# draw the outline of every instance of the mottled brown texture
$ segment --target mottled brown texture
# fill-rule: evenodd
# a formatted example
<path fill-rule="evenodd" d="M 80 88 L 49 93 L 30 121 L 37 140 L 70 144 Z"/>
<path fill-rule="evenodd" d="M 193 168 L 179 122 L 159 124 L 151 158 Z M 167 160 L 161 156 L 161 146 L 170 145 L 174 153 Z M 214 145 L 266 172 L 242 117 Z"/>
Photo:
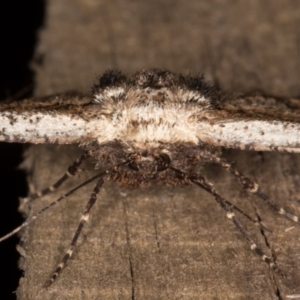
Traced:
<path fill-rule="evenodd" d="M 148 187 L 152 185 L 164 185 L 176 187 L 192 185 L 189 181 L 179 177 L 178 174 L 169 168 L 170 166 L 188 174 L 198 170 L 208 159 L 204 157 L 204 153 L 207 157 L 212 153 L 220 152 L 219 150 L 207 145 L 198 146 L 191 143 L 176 143 L 172 144 L 166 143 L 161 143 L 159 147 L 153 148 L 145 146 L 141 149 L 131 147 L 127 144 L 120 141 L 113 141 L 100 146 L 96 143 L 87 144 L 85 147 L 97 161 L 96 167 L 104 167 L 109 170 L 116 168 L 107 177 L 125 188 L 133 188 Z M 165 156 L 167 163 L 163 160 Z"/>
<path fill-rule="evenodd" d="M 252 237 L 265 252 L 273 257 L 287 276 L 283 278 L 274 273 L 252 252 L 240 234 L 227 219 L 210 195 L 196 187 L 180 189 L 152 188 L 130 191 L 118 188 L 111 183 L 105 183 L 92 214 L 92 218 L 63 274 L 49 290 L 43 290 L 42 285 L 51 275 L 68 246 L 79 220 L 80 214 L 91 193 L 92 185 L 47 213 L 25 231 L 21 266 L 26 271 L 17 293 L 20 299 L 285 299 L 287 295 L 300 294 L 299 258 L 300 230 L 292 222 L 276 215 L 269 207 L 254 199 L 249 200 L 240 193 L 240 186 L 233 177 L 215 166 L 200 170 L 205 173 L 222 195 L 240 206 L 252 216 L 258 215 L 272 232 L 261 232 L 258 227 L 240 217 Z M 300 4 L 294 1 L 212 1 L 117 1 L 64 1 L 54 0 L 48 2 L 46 27 L 41 33 L 41 42 L 36 51 L 45 55 L 44 66 L 37 66 L 37 95 L 51 94 L 71 89 L 88 90 L 96 75 L 113 66 L 132 74 L 140 69 L 152 67 L 166 68 L 178 72 L 204 72 L 207 78 L 215 79 L 224 90 L 236 89 L 245 92 L 255 89 L 279 96 L 295 97 L 300 94 L 299 42 Z M 261 184 L 263 191 L 280 204 L 299 214 L 299 172 L 300 166 L 299 155 L 288 154 L 230 151 L 225 154 L 244 173 L 254 178 Z M 25 162 L 33 175 L 30 182 L 40 189 L 54 182 L 79 155 L 80 151 L 66 146 L 54 147 L 39 146 L 31 149 Z M 32 202 L 25 211 L 30 214 L 55 199 L 61 192 Z M 83 181 L 93 168 L 91 163 L 75 182 Z M 64 192 L 75 184 L 74 180 L 63 187 Z"/>

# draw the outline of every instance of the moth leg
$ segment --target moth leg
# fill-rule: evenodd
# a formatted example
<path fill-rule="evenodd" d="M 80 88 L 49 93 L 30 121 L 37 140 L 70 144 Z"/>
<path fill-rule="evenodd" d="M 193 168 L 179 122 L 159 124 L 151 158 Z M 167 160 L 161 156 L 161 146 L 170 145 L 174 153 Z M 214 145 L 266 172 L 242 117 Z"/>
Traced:
<path fill-rule="evenodd" d="M 61 261 L 57 267 L 50 280 L 45 283 L 44 287 L 46 288 L 50 286 L 56 279 L 65 267 L 68 260 L 72 255 L 77 241 L 80 234 L 84 226 L 87 222 L 89 218 L 91 209 L 96 201 L 98 193 L 99 193 L 100 189 L 103 184 L 103 175 L 98 181 L 94 189 L 86 206 L 82 215 L 78 226 L 74 236 L 67 251 Z"/>
<path fill-rule="evenodd" d="M 102 177 L 107 173 L 105 172 L 97 175 L 87 180 L 74 188 L 48 205 L 43 208 L 32 216 L 27 219 L 19 226 L 4 236 L 0 237 L 0 243 L 5 240 L 19 232 L 21 229 L 27 226 L 47 210 L 56 205 L 63 200 L 75 192 L 79 189 L 95 180 L 96 179 L 100 177 Z"/>
<path fill-rule="evenodd" d="M 280 214 L 293 221 L 298 223 L 300 222 L 300 218 L 299 217 L 288 212 L 286 210 L 275 203 L 266 195 L 260 191 L 260 189 L 259 184 L 249 178 L 245 176 L 239 171 L 231 164 L 224 160 L 216 157 L 216 162 L 222 166 L 224 168 L 233 174 L 240 182 L 243 186 L 245 190 L 257 196 L 261 199 L 265 201 L 268 205 Z"/>
<path fill-rule="evenodd" d="M 268 231 L 271 231 L 267 228 L 257 220 L 254 219 L 243 211 L 243 210 L 238 207 L 230 202 L 230 201 L 224 199 L 225 203 L 232 209 L 239 212 L 239 213 L 245 217 L 250 221 L 256 225 L 260 226 L 261 228 Z"/>
<path fill-rule="evenodd" d="M 251 238 L 242 224 L 236 217 L 232 209 L 228 204 L 226 200 L 219 195 L 212 185 L 207 179 L 202 176 L 196 175 L 192 175 L 190 176 L 183 174 L 186 178 L 190 180 L 195 184 L 199 186 L 205 190 L 212 195 L 213 195 L 217 203 L 225 210 L 227 218 L 231 220 L 238 230 L 239 230 L 250 246 L 251 250 L 260 256 L 264 262 L 268 264 L 272 269 L 277 270 L 277 267 L 271 258 L 264 254 L 264 253 L 256 244 Z"/>
<path fill-rule="evenodd" d="M 41 191 L 37 192 L 30 196 L 30 199 L 36 199 L 36 198 L 44 196 L 51 193 L 61 186 L 67 179 L 74 176 L 78 173 L 79 167 L 84 161 L 91 157 L 91 155 L 90 151 L 87 151 L 83 154 L 69 167 L 64 175 L 52 185 Z"/>

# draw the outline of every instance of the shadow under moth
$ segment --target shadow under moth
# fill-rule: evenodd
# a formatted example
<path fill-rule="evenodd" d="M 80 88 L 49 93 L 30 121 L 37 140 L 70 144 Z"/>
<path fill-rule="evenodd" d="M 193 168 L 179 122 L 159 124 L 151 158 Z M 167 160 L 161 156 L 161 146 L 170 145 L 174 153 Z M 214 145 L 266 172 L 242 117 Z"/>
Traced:
<path fill-rule="evenodd" d="M 256 93 L 241 95 L 226 94 L 205 82 L 203 76 L 184 76 L 161 70 L 143 70 L 130 77 L 124 75 L 118 71 L 109 70 L 102 75 L 94 86 L 90 95 L 70 93 L 35 99 L 27 99 L 20 102 L 5 102 L 0 104 L 0 142 L 34 143 L 77 144 L 85 151 L 53 185 L 28 197 L 32 199 L 46 195 L 57 189 L 69 178 L 77 174 L 82 163 L 89 158 L 95 159 L 101 172 L 87 180 L 29 218 L 20 226 L 0 239 L 0 242 L 17 233 L 48 209 L 72 194 L 81 187 L 93 181 L 96 182 L 83 212 L 76 231 L 68 249 L 50 279 L 44 285 L 48 288 L 56 279 L 73 253 L 79 236 L 88 219 L 92 208 L 105 181 L 110 180 L 121 186 L 128 188 L 139 188 L 157 184 L 180 187 L 195 185 L 208 192 L 221 208 L 255 253 L 273 269 L 277 269 L 275 262 L 256 245 L 237 216 L 236 212 L 254 222 L 258 222 L 219 193 L 208 179 L 201 174 L 200 169 L 203 165 L 211 163 L 217 164 L 232 174 L 241 184 L 244 190 L 255 195 L 276 212 L 299 224 L 300 218 L 273 202 L 260 188 L 258 184 L 243 174 L 231 163 L 222 158 L 221 149 L 226 148 L 260 151 L 300 152 L 300 100 L 279 98 Z"/>

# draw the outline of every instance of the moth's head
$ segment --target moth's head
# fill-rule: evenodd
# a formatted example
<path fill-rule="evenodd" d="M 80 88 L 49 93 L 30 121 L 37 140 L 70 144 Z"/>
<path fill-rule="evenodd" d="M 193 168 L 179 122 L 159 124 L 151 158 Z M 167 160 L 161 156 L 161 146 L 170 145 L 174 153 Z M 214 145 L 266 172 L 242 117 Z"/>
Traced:
<path fill-rule="evenodd" d="M 128 155 L 128 167 L 130 171 L 137 172 L 146 179 L 156 178 L 157 173 L 166 171 L 169 167 L 171 163 L 170 153 L 164 149 L 161 152 L 158 148 L 153 151 L 144 150 L 136 152 L 132 155 Z"/>
<path fill-rule="evenodd" d="M 90 151 L 97 161 L 97 167 L 103 169 L 112 170 L 111 175 L 111 180 L 115 181 L 126 187 L 132 187 L 145 186 L 155 181 L 162 184 L 178 185 L 187 184 L 180 181 L 182 181 L 173 170 L 174 168 L 186 173 L 194 172 L 196 168 L 206 162 L 202 155 L 205 151 L 212 151 L 203 145 L 197 145 L 190 143 L 162 143 L 155 146 L 146 143 L 137 147 L 133 144 L 127 142 L 123 142 L 119 140 L 116 140 L 100 145 L 96 142 L 88 145 L 85 148 Z"/>
<path fill-rule="evenodd" d="M 130 78 L 117 71 L 110 70 L 104 73 L 99 79 L 98 83 L 93 87 L 95 120 L 91 121 L 89 125 L 95 133 L 95 141 L 88 149 L 93 151 L 93 155 L 98 161 L 98 167 L 104 164 L 107 169 L 118 166 L 118 172 L 112 172 L 112 180 L 134 186 L 143 184 L 154 179 L 164 183 L 175 177 L 174 168 L 186 172 L 192 172 L 197 164 L 202 163 L 201 152 L 198 121 L 204 118 L 211 107 L 211 103 L 217 96 L 213 87 L 207 84 L 202 76 L 187 76 L 177 75 L 164 70 L 142 70 Z"/>

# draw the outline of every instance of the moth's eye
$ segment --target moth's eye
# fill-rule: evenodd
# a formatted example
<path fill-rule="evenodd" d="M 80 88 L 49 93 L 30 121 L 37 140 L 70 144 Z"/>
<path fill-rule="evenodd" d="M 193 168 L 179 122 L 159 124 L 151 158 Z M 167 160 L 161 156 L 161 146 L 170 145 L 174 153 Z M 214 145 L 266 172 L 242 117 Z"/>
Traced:
<path fill-rule="evenodd" d="M 164 163 L 168 165 L 170 165 L 171 161 L 170 156 L 165 153 L 161 153 L 159 156 Z"/>
<path fill-rule="evenodd" d="M 149 151 L 145 150 L 141 153 L 141 156 L 146 157 L 148 156 L 148 152 Z"/>
<path fill-rule="evenodd" d="M 159 156 L 160 159 L 156 162 L 158 162 L 157 165 L 157 171 L 161 172 L 162 171 L 166 170 L 169 166 L 171 162 L 170 158 L 167 154 L 163 153 L 162 152 Z"/>
<path fill-rule="evenodd" d="M 131 168 L 132 170 L 139 171 L 139 169 L 135 161 L 131 161 L 128 165 L 130 169 Z"/>

